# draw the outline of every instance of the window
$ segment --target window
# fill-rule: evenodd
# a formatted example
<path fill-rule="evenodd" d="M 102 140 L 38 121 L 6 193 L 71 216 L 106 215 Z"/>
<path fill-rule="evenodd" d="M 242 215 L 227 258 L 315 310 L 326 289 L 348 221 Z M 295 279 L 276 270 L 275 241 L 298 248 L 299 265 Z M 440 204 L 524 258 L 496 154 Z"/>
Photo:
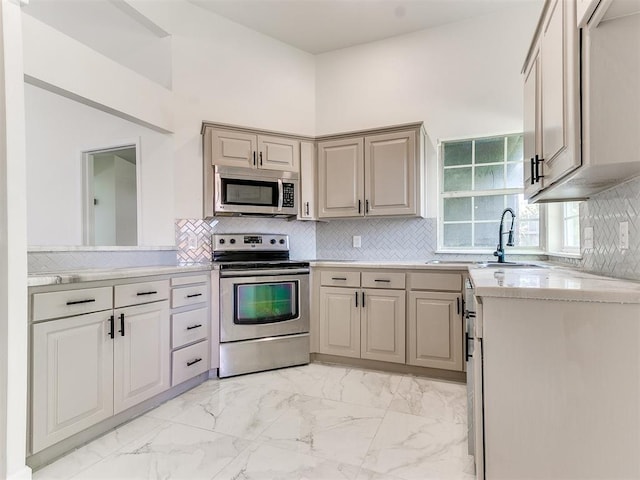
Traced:
<path fill-rule="evenodd" d="M 523 196 L 523 134 L 500 136 L 444 142 L 440 144 L 441 171 L 440 184 L 440 247 L 445 250 L 493 250 L 497 244 L 500 216 L 505 208 L 510 207 L 516 212 L 516 247 L 520 250 L 540 250 L 540 218 L 538 205 L 528 205 Z M 511 219 L 507 215 L 508 225 Z"/>
<path fill-rule="evenodd" d="M 562 203 L 548 204 L 549 219 L 548 238 L 548 249 L 550 253 L 576 255 L 580 253 L 580 227 L 579 210 L 580 202 L 566 202 Z"/>

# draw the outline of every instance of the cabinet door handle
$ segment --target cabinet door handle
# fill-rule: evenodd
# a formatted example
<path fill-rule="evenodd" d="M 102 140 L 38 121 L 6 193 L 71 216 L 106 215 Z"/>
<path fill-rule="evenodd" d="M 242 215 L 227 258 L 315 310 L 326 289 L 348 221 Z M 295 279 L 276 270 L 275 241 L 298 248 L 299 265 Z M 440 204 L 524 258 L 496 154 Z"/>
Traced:
<path fill-rule="evenodd" d="M 540 175 L 540 164 L 545 161 L 544 160 L 539 158 L 537 154 L 535 157 L 535 164 L 536 182 L 539 182 L 540 178 L 544 178 L 544 175 Z"/>
<path fill-rule="evenodd" d="M 365 202 L 365 213 L 369 213 L 369 201 L 368 198 Z"/>
<path fill-rule="evenodd" d="M 309 202 L 306 202 L 306 208 L 305 206 L 306 211 L 306 215 L 309 215 Z"/>
<path fill-rule="evenodd" d="M 109 336 L 112 340 L 114 338 L 115 320 L 114 315 L 111 315 L 109 319 Z"/>
<path fill-rule="evenodd" d="M 339 281 L 345 281 L 348 279 L 345 277 L 332 277 L 332 280 Z"/>
<path fill-rule="evenodd" d="M 185 329 L 188 330 L 190 330 L 195 329 L 203 326 L 201 325 L 203 324 L 195 324 L 197 325 L 189 326 Z"/>
<path fill-rule="evenodd" d="M 392 281 L 388 279 L 375 279 L 374 282 L 389 283 Z"/>
<path fill-rule="evenodd" d="M 536 180 L 535 177 L 535 164 L 533 156 L 530 160 L 531 178 L 530 183 L 531 181 L 531 185 L 534 185 Z"/>
<path fill-rule="evenodd" d="M 263 155 L 262 150 L 259 154 L 259 163 L 261 167 L 263 164 Z"/>
<path fill-rule="evenodd" d="M 362 308 L 365 308 L 365 293 L 363 290 L 362 295 Z"/>
<path fill-rule="evenodd" d="M 256 166 L 256 151 L 253 151 L 253 165 Z"/>
<path fill-rule="evenodd" d="M 197 358 L 192 361 L 186 363 L 187 366 L 191 366 L 203 360 L 201 359 L 203 358 Z"/>
<path fill-rule="evenodd" d="M 358 200 L 358 212 L 360 215 L 361 211 L 361 202 L 362 204 L 361 200 Z"/>
<path fill-rule="evenodd" d="M 358 305 L 358 293 L 356 290 L 355 295 L 355 306 L 357 309 Z"/>
<path fill-rule="evenodd" d="M 197 293 L 195 294 L 190 294 L 186 295 L 186 298 L 192 298 L 204 295 L 201 293 Z"/>
<path fill-rule="evenodd" d="M 146 292 L 143 292 L 137 293 L 137 296 L 143 296 L 156 294 L 159 292 L 155 291 L 150 291 Z"/>
<path fill-rule="evenodd" d="M 460 298 L 458 297 L 456 297 L 456 304 L 457 310 L 457 314 L 460 315 Z"/>
<path fill-rule="evenodd" d="M 90 303 L 97 301 L 94 299 L 84 299 L 86 300 L 70 301 L 66 302 L 66 305 L 71 306 L 69 305 L 74 305 Z"/>
<path fill-rule="evenodd" d="M 125 337 L 125 317 L 124 313 L 121 313 L 120 316 L 120 328 L 119 333 L 121 333 L 121 336 Z"/>
<path fill-rule="evenodd" d="M 469 336 L 468 332 L 465 332 L 465 361 L 468 361 L 471 357 L 472 359 L 472 355 L 469 354 L 469 340 L 473 340 L 473 338 Z"/>

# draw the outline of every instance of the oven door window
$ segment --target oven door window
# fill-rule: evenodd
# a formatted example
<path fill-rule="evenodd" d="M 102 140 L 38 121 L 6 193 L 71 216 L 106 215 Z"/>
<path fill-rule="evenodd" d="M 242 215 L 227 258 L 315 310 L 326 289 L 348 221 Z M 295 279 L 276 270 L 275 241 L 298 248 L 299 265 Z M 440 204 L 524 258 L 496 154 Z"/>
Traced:
<path fill-rule="evenodd" d="M 278 207 L 278 183 L 276 182 L 245 180 L 227 178 L 222 178 L 222 203 L 232 205 L 244 205 L 265 206 Z"/>
<path fill-rule="evenodd" d="M 235 306 L 234 323 L 240 325 L 250 325 L 274 323 L 296 319 L 299 315 L 299 308 L 298 281 L 288 281 L 284 282 L 243 284 L 235 284 Z"/>

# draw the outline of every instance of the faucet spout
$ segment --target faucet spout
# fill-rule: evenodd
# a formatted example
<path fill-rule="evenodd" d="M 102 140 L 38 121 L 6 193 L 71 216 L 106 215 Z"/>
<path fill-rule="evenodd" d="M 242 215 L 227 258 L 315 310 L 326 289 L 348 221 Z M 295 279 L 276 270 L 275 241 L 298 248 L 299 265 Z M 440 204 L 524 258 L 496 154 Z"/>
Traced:
<path fill-rule="evenodd" d="M 506 246 L 514 246 L 514 239 L 513 235 L 514 231 L 514 225 L 516 217 L 515 212 L 510 208 L 506 208 L 502 213 L 500 221 L 498 243 L 496 251 L 492 254 L 498 258 L 498 263 L 505 263 L 505 251 L 504 247 L 503 240 L 504 235 L 508 235 Z M 510 213 L 511 217 L 511 223 L 510 228 L 508 232 L 504 232 L 504 218 L 507 213 Z"/>

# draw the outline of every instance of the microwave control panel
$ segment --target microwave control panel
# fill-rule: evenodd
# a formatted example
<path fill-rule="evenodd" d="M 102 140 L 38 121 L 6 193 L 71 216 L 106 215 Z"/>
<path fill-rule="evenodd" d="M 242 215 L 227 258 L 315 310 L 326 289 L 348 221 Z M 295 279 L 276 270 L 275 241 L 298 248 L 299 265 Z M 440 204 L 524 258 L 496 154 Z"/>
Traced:
<path fill-rule="evenodd" d="M 295 207 L 295 200 L 294 196 L 295 194 L 294 183 L 283 183 L 282 190 L 283 188 L 283 205 L 282 203 L 283 208 L 291 208 Z"/>

